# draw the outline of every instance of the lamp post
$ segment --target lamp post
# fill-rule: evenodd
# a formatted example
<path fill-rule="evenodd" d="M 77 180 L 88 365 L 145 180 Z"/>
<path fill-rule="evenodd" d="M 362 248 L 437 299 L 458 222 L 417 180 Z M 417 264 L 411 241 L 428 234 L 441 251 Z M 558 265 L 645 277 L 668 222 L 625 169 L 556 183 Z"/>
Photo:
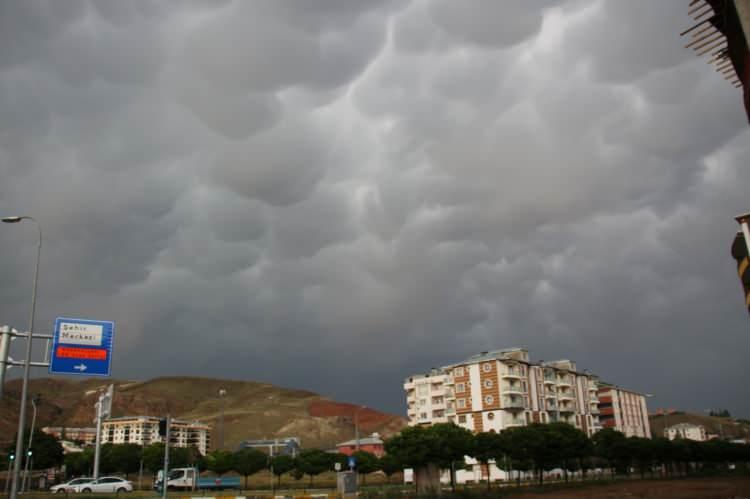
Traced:
<path fill-rule="evenodd" d="M 31 360 L 37 289 L 40 258 L 42 243 L 42 234 L 41 225 L 34 218 L 27 216 L 13 216 L 0 219 L 5 223 L 17 223 L 27 220 L 35 223 L 38 230 L 38 240 L 36 260 L 34 275 L 32 298 L 26 349 L 26 355 L 24 363 L 24 368 L 16 443 L 14 464 L 13 469 L 10 499 L 17 499 L 18 495 L 18 486 L 20 470 L 21 457 L 23 449 L 23 436 L 25 427 L 26 407 Z"/>
<path fill-rule="evenodd" d="M 31 459 L 30 451 L 32 451 L 33 435 L 35 426 L 35 422 L 37 414 L 37 405 L 40 400 L 40 395 L 38 394 L 33 396 L 31 400 L 33 410 L 32 423 L 30 429 L 30 433 L 27 448 L 26 460 L 25 464 L 24 477 L 22 484 L 21 490 L 26 491 L 29 484 L 29 467 Z"/>
<path fill-rule="evenodd" d="M 355 437 L 355 451 L 358 452 L 360 451 L 360 447 L 359 424 L 359 411 L 367 407 L 364 406 L 359 406 L 355 411 L 354 415 Z"/>
<path fill-rule="evenodd" d="M 221 402 L 220 417 L 220 444 L 219 449 L 224 449 L 224 422 L 225 404 L 225 400 L 224 398 L 227 393 L 225 389 L 220 389 L 218 393 Z"/>

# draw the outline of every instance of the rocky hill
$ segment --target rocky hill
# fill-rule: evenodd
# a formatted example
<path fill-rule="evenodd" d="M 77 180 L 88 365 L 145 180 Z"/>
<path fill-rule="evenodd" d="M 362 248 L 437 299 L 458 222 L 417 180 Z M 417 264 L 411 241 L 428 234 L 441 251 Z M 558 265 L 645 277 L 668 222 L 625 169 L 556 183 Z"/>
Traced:
<path fill-rule="evenodd" d="M 217 428 L 223 401 L 217 396 L 220 389 L 227 390 L 224 399 L 226 445 L 231 448 L 244 439 L 296 436 L 301 438 L 303 447 L 330 448 L 337 442 L 354 438 L 354 414 L 358 406 L 334 401 L 312 392 L 283 388 L 265 383 L 192 377 L 164 377 L 146 381 L 103 380 L 99 379 L 71 380 L 56 378 L 40 378 L 30 380 L 29 393 L 41 395 L 36 426 L 92 427 L 94 415 L 94 406 L 99 392 L 114 382 L 115 392 L 111 416 L 142 415 L 164 416 L 168 413 L 177 418 L 203 421 Z M 6 383 L 4 399 L 0 403 L 0 441 L 6 442 L 12 439 L 16 429 L 21 384 L 19 379 Z M 361 435 L 377 432 L 387 437 L 397 432 L 407 423 L 404 418 L 363 407 L 358 416 Z"/>

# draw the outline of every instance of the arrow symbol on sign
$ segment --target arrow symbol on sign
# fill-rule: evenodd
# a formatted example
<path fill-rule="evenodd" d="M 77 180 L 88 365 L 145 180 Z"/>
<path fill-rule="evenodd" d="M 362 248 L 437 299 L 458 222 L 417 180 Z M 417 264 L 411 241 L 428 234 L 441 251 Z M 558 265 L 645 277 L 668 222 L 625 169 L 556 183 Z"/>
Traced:
<path fill-rule="evenodd" d="M 75 369 L 81 372 L 85 371 L 87 368 L 88 367 L 84 364 L 82 363 L 80 364 L 72 367 Z"/>

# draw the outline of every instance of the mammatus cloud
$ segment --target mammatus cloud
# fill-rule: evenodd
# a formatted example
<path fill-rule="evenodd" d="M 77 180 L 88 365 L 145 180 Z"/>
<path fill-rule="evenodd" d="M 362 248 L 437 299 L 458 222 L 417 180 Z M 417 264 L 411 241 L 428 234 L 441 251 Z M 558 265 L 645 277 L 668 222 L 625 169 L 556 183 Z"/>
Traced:
<path fill-rule="evenodd" d="M 731 396 L 744 386 L 747 321 L 728 248 L 736 227 L 731 217 L 746 210 L 748 136 L 739 94 L 683 49 L 678 34 L 688 22 L 685 4 L 617 1 L 471 2 L 469 6 L 444 0 L 287 2 L 56 2 L 48 0 L 0 3 L 0 212 L 32 214 L 42 222 L 45 232 L 37 323 L 49 327 L 57 314 L 116 320 L 115 375 L 122 377 L 192 374 L 268 380 L 402 412 L 401 379 L 407 375 L 491 348 L 526 345 L 536 359 L 568 357 L 610 381 L 657 394 L 653 404 L 689 408 L 725 407 L 739 414 L 750 410 L 747 401 Z M 27 315 L 34 237 L 31 227 L 0 227 L 4 259 L 0 266 L 2 322 L 23 327 Z"/>

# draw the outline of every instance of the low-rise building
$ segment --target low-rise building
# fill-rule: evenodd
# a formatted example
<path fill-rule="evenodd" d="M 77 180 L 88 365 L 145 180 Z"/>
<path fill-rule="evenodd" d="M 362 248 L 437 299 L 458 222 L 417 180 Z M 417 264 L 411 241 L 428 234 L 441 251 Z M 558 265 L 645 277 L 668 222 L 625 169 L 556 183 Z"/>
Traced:
<path fill-rule="evenodd" d="M 599 419 L 603 428 L 612 428 L 623 433 L 628 437 L 634 436 L 645 438 L 651 438 L 651 433 L 645 394 L 626 389 L 607 383 L 600 382 L 598 393 L 599 405 Z"/>
<path fill-rule="evenodd" d="M 66 440 L 74 442 L 80 442 L 84 445 L 94 445 L 96 438 L 96 428 L 91 427 L 91 428 L 86 427 L 82 428 L 74 427 L 64 427 L 59 426 L 55 427 L 43 427 L 42 432 L 53 436 L 59 440 Z"/>
<path fill-rule="evenodd" d="M 680 439 L 684 439 L 696 441 L 706 441 L 708 438 L 704 426 L 690 423 L 678 423 L 664 429 L 664 436 L 670 440 Z"/>
<path fill-rule="evenodd" d="M 351 455 L 357 451 L 357 447 L 361 451 L 369 452 L 375 455 L 379 458 L 385 454 L 384 443 L 379 434 L 374 432 L 371 436 L 358 439 L 355 439 L 336 444 L 337 449 L 340 454 Z"/>
<path fill-rule="evenodd" d="M 155 443 L 163 442 L 164 438 L 159 435 L 159 422 L 161 418 L 150 416 L 127 416 L 105 420 L 102 424 L 102 443 L 111 443 L 115 444 L 132 443 L 146 446 Z M 188 447 L 195 446 L 203 456 L 210 450 L 210 426 L 201 422 L 172 419 L 170 427 L 170 445 L 177 447 Z"/>
<path fill-rule="evenodd" d="M 298 454 L 301 446 L 299 437 L 281 437 L 283 438 L 247 440 L 241 442 L 239 446 L 240 449 L 247 448 L 253 448 L 261 450 L 272 456 L 287 455 L 294 457 Z"/>

